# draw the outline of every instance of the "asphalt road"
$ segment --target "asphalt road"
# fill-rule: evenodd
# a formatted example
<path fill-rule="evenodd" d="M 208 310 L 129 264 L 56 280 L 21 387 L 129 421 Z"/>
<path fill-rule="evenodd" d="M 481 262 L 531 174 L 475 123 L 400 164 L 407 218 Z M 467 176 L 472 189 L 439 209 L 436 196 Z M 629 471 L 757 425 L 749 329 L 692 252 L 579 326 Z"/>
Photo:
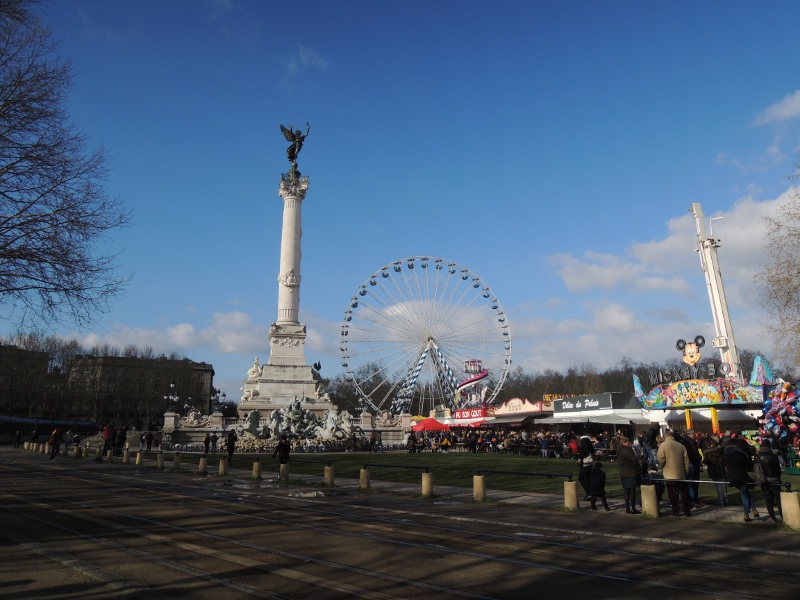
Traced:
<path fill-rule="evenodd" d="M 384 486 L 373 492 L 359 492 L 352 483 L 329 488 L 311 485 L 283 485 L 271 478 L 252 482 L 250 469 L 235 470 L 229 477 L 201 476 L 189 468 L 158 473 L 154 467 L 48 457 L 5 448 L 0 451 L 0 599 L 46 599 L 183 598 L 217 600 L 248 598 L 421 598 L 441 600 L 452 598 L 683 598 L 700 595 L 711 598 L 797 598 L 800 593 L 800 532 L 689 518 L 652 519 L 621 513 L 538 509 L 522 503 L 472 502 L 466 494 L 444 494 L 428 501 L 414 496 L 407 488 Z"/>

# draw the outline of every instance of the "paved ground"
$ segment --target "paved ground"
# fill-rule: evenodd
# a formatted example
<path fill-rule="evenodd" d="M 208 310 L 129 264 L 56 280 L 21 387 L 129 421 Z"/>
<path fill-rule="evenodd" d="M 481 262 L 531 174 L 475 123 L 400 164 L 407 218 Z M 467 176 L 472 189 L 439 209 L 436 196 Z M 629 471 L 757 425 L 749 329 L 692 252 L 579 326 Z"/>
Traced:
<path fill-rule="evenodd" d="M 434 486 L 435 499 L 421 500 L 419 486 L 372 481 L 372 493 L 358 492 L 358 481 L 338 479 L 334 488 L 318 486 L 322 477 L 307 477 L 304 485 L 281 485 L 270 471 L 261 481 L 251 481 L 251 468 L 235 468 L 227 477 L 197 475 L 195 467 L 157 472 L 152 463 L 141 466 L 61 458 L 51 462 L 46 457 L 2 447 L 0 455 L 0 599 L 71 598 L 277 598 L 529 598 L 537 594 L 549 598 L 635 598 L 657 594 L 659 599 L 688 597 L 797 598 L 800 591 L 800 534 L 762 521 L 742 524 L 741 509 L 711 506 L 698 509 L 692 517 L 652 519 L 626 514 L 613 504 L 613 512 L 563 512 L 561 496 L 488 491 L 489 503 L 473 503 L 471 489 Z"/>

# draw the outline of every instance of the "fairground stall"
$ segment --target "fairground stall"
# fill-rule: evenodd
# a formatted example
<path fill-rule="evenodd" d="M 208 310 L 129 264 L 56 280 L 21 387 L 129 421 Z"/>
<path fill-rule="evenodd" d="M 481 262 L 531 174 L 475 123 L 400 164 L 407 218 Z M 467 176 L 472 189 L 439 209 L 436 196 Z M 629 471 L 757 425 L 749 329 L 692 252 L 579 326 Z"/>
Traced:
<path fill-rule="evenodd" d="M 580 431 L 587 428 L 594 430 L 608 430 L 613 434 L 619 429 L 629 437 L 639 432 L 643 432 L 657 422 L 650 413 L 646 411 L 633 393 L 616 393 L 605 393 L 558 399 L 553 402 L 553 417 L 541 421 L 541 425 L 561 431 Z"/>
<path fill-rule="evenodd" d="M 493 419 L 486 425 L 497 431 L 527 430 L 531 431 L 543 420 L 553 415 L 553 400 L 532 402 L 528 399 L 512 398 L 495 409 Z"/>

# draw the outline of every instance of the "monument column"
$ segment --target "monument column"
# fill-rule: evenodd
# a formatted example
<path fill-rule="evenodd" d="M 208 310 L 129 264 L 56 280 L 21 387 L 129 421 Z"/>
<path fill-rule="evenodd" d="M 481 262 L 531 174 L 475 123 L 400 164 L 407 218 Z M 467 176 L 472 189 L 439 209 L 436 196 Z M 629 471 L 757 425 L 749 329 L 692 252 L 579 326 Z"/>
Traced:
<path fill-rule="evenodd" d="M 279 192 L 284 201 L 280 259 L 280 269 L 278 277 L 278 319 L 272 325 L 269 333 L 270 347 L 269 365 L 305 365 L 304 346 L 307 328 L 299 323 L 301 244 L 302 229 L 301 209 L 308 185 L 308 177 L 301 177 L 299 172 L 294 168 L 287 174 L 282 174 Z"/>
<path fill-rule="evenodd" d="M 308 177 L 293 177 L 294 171 L 287 175 L 283 175 L 278 194 L 284 199 L 284 204 L 280 259 L 278 310 L 277 324 L 298 324 L 299 307 L 301 249 L 302 226 L 301 221 L 301 208 L 308 186 Z"/>

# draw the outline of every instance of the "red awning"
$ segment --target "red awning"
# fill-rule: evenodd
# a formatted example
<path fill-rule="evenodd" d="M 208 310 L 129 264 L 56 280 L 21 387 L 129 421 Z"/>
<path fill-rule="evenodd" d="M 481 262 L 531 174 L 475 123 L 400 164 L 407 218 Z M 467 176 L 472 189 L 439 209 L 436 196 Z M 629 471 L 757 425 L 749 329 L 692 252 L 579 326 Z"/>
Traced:
<path fill-rule="evenodd" d="M 412 426 L 412 430 L 417 431 L 446 431 L 450 429 L 449 425 L 442 423 L 433 418 L 428 418 L 423 420 Z"/>

